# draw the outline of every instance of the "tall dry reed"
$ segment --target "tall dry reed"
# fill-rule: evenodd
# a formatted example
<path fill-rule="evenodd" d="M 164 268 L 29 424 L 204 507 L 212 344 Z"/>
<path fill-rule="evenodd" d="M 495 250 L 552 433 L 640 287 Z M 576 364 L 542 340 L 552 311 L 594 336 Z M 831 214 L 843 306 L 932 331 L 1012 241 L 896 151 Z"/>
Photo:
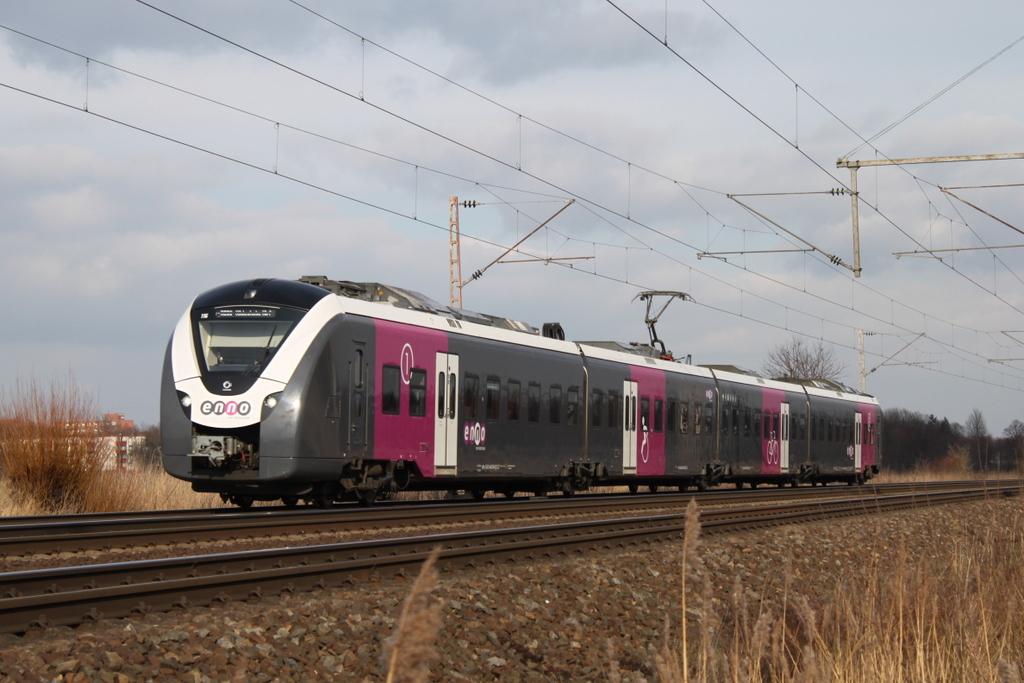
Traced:
<path fill-rule="evenodd" d="M 441 613 L 442 603 L 431 598 L 431 592 L 438 579 L 438 572 L 434 566 L 440 553 L 440 546 L 436 546 L 426 560 L 404 603 L 402 613 L 394 633 L 384 641 L 380 660 L 386 676 L 386 683 L 423 683 L 428 680 L 430 667 L 441 658 L 435 644 L 438 634 L 442 626 Z"/>

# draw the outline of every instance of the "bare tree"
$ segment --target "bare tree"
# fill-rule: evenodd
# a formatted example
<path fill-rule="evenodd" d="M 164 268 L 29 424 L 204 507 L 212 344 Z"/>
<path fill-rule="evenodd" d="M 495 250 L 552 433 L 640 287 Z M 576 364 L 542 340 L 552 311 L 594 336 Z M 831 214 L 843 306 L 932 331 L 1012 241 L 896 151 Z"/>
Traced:
<path fill-rule="evenodd" d="M 966 423 L 966 434 L 968 438 L 974 446 L 976 461 L 978 468 L 984 471 L 988 471 L 988 443 L 990 436 L 985 420 L 980 410 L 975 408 L 968 417 Z"/>
<path fill-rule="evenodd" d="M 793 336 L 788 342 L 777 345 L 770 351 L 762 368 L 762 373 L 771 378 L 822 379 L 839 382 L 845 373 L 845 365 L 838 360 L 832 347 L 827 347 L 820 341 L 812 345 L 802 337 Z"/>
<path fill-rule="evenodd" d="M 1009 441 L 1011 445 L 1011 451 L 1015 458 L 1017 468 L 1024 468 L 1024 424 L 1019 420 L 1013 420 L 1011 424 L 1004 430 L 1003 437 Z"/>

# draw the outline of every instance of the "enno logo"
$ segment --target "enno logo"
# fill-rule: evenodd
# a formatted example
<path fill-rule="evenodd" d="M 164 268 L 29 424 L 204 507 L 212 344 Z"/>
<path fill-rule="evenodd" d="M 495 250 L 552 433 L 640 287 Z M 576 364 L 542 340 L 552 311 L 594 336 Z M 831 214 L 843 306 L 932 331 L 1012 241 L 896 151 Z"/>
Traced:
<path fill-rule="evenodd" d="M 250 413 L 251 409 L 250 403 L 246 401 L 241 402 L 231 401 L 226 402 L 222 401 L 213 402 L 208 400 L 202 403 L 200 410 L 203 415 L 211 415 L 245 416 Z"/>

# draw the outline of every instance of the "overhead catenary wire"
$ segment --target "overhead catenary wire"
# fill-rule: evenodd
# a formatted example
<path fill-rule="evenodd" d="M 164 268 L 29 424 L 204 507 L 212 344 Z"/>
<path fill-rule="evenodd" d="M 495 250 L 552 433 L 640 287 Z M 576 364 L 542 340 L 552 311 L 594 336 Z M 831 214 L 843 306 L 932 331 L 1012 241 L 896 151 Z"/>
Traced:
<path fill-rule="evenodd" d="M 336 192 L 327 188 L 319 187 L 313 184 L 304 181 L 298 178 L 288 177 L 288 179 L 305 184 L 311 187 L 315 187 L 316 189 L 320 189 L 326 192 L 328 192 L 337 196 L 345 198 L 367 206 L 370 206 L 399 216 L 416 219 L 400 212 L 392 210 L 382 206 L 373 203 L 358 199 L 358 198 L 346 195 L 345 194 Z M 188 143 L 182 141 L 174 140 L 172 138 L 155 133 L 146 130 L 132 125 L 124 122 L 119 122 L 112 118 L 108 117 L 100 117 L 112 121 L 117 122 L 140 131 L 145 132 L 161 137 L 166 140 L 169 140 L 183 144 L 194 149 L 207 152 L 213 154 L 222 158 L 231 160 L 240 163 L 244 164 L 253 168 L 258 168 L 257 166 L 250 164 L 240 160 L 230 158 L 224 155 L 219 154 Z M 628 219 L 628 221 L 637 225 L 643 226 L 643 224 L 633 219 Z M 487 243 L 493 246 L 501 246 L 487 240 L 478 240 Z M 59 104 L 63 104 L 67 107 L 66 103 L 58 102 L 55 100 L 50 100 Z M 776 302 L 772 302 L 779 306 L 783 306 L 783 304 Z M 745 291 L 740 288 L 738 291 L 742 293 Z M 20 91 L 29 94 L 33 94 L 23 90 Z M 833 323 L 835 324 L 844 325 L 843 323 Z M 678 240 L 674 240 L 684 244 L 686 244 Z M 787 310 L 793 308 L 787 306 Z M 608 210 L 603 207 L 600 207 L 604 210 Z M 664 255 L 662 252 L 658 252 L 659 254 Z M 426 223 L 424 220 L 419 222 Z M 595 204 L 595 206 L 601 206 L 596 204 Z M 744 270 L 748 270 L 745 267 Z M 817 317 L 816 315 L 811 317 Z M 92 112 L 86 112 L 89 113 L 94 113 Z M 440 227 L 438 226 L 432 226 L 435 227 Z M 662 233 L 658 233 L 660 234 L 665 235 Z M 474 239 L 479 239 L 477 238 L 471 238 Z M 750 295 L 749 291 L 747 294 Z M 47 97 L 43 99 L 48 99 Z M 261 168 L 260 170 L 265 170 Z M 441 229 L 446 229 L 445 227 Z M 717 279 L 716 277 L 712 279 Z M 762 296 L 758 298 L 763 298 Z M 834 303 L 833 301 L 829 303 Z M 809 313 L 805 315 L 810 315 Z M 857 311 L 860 313 L 864 313 Z"/>
<path fill-rule="evenodd" d="M 695 246 L 641 222 L 633 220 L 628 211 L 624 214 L 611 208 L 534 174 L 524 170 L 519 166 L 505 161 L 446 135 L 366 100 L 343 89 L 306 74 L 300 70 L 286 65 L 263 54 L 177 16 L 172 13 L 154 6 L 144 0 L 135 0 L 140 4 L 155 10 L 175 20 L 197 29 L 214 38 L 241 49 L 250 54 L 286 69 L 293 73 L 359 101 L 416 128 L 508 168 L 515 170 L 533 179 L 546 184 L 579 200 L 589 202 L 612 214 L 689 248 L 695 253 L 703 251 Z M 665 45 L 672 53 L 694 70 L 721 92 L 784 140 L 784 136 L 761 119 L 752 111 L 699 70 L 675 50 Z M 944 266 L 957 273 L 973 284 L 1023 315 L 1024 311 L 955 268 L 952 264 L 940 261 Z M 891 225 L 920 247 L 925 247 L 891 219 L 876 209 L 877 213 Z M 606 0 L 614 7 L 649 35 L 656 38 L 649 30 L 610 0 Z M 797 151 L 837 182 L 846 187 L 842 182 L 803 151 Z M 633 163 L 623 160 L 631 169 Z M 743 267 L 749 272 L 756 272 Z"/>

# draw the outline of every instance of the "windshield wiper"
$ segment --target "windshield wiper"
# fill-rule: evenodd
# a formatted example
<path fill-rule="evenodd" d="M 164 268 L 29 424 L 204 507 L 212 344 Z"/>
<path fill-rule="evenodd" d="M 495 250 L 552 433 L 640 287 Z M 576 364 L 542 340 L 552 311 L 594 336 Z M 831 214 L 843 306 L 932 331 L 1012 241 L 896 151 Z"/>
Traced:
<path fill-rule="evenodd" d="M 269 354 L 274 335 L 276 332 L 277 326 L 275 325 L 265 345 L 258 356 L 252 360 L 241 374 L 243 376 L 247 375 L 261 365 L 266 359 Z"/>

